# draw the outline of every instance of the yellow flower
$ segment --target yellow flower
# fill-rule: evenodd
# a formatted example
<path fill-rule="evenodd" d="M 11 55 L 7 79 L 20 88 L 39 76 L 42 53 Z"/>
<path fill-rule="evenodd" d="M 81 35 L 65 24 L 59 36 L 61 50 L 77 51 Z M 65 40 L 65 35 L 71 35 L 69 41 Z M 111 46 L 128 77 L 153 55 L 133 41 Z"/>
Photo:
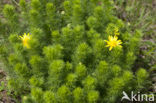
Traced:
<path fill-rule="evenodd" d="M 123 47 L 121 45 L 122 43 L 120 39 L 119 41 L 117 36 L 112 37 L 114 36 L 110 36 L 107 38 L 109 39 L 104 41 L 108 44 L 105 46 L 110 48 L 109 49 L 111 52 L 112 48 L 117 47 Z"/>
<path fill-rule="evenodd" d="M 25 32 L 23 36 L 19 36 L 23 43 L 23 46 L 27 48 L 31 48 L 30 47 L 28 43 L 29 39 L 30 41 L 30 34 L 28 33 L 27 35 Z"/>

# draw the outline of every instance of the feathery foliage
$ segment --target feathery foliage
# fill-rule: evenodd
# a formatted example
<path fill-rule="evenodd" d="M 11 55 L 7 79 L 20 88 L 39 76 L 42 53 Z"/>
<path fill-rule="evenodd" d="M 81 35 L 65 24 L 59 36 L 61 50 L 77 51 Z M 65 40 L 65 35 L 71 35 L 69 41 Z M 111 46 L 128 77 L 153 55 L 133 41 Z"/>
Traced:
<path fill-rule="evenodd" d="M 133 32 L 124 24 L 122 20 L 114 16 L 114 4 L 112 0 L 35 0 L 31 0 L 31 2 L 27 2 L 24 0 L 20 0 L 19 7 L 18 9 L 13 6 L 8 4 L 4 6 L 3 12 L 7 29 L 4 30 L 9 34 L 5 37 L 6 41 L 9 45 L 0 45 L 0 57 L 4 62 L 10 78 L 8 82 L 8 87 L 10 91 L 16 92 L 16 95 L 21 95 L 23 103 L 99 103 L 115 103 L 120 101 L 122 91 L 136 91 L 141 89 L 145 84 L 146 79 L 148 78 L 148 74 L 145 69 L 141 68 L 135 73 L 131 72 L 139 51 L 140 42 L 142 37 L 141 31 L 137 30 Z M 22 45 L 24 40 L 18 37 L 21 36 L 25 33 L 29 33 L 31 37 L 25 42 L 30 47 Z M 106 47 L 107 43 L 108 40 L 113 47 L 110 50 Z M 109 38 L 111 35 L 112 36 L 123 42 L 121 44 L 115 39 Z"/>

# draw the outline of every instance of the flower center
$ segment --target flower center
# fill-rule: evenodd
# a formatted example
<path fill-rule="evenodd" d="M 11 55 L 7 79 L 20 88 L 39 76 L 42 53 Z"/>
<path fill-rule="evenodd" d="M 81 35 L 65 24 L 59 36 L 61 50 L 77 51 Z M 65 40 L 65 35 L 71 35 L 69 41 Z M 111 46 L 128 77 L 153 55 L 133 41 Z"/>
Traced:
<path fill-rule="evenodd" d="M 116 47 L 117 46 L 117 42 L 116 41 L 112 41 L 111 44 L 112 47 Z"/>

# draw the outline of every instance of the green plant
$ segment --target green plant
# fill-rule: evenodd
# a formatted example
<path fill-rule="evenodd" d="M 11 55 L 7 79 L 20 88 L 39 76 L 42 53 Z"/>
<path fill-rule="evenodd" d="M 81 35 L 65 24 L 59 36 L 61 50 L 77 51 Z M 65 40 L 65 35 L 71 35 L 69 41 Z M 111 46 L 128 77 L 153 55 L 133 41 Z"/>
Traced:
<path fill-rule="evenodd" d="M 23 96 L 22 102 L 25 103 L 88 103 L 112 103 L 119 102 L 123 90 L 127 92 L 140 90 L 145 84 L 148 74 L 145 69 L 139 69 L 134 75 L 132 71 L 139 49 L 140 43 L 142 36 L 141 30 L 135 30 L 135 32 L 131 32 L 131 29 L 126 26 L 122 21 L 122 20 L 114 16 L 114 5 L 113 1 L 107 0 L 63 0 L 65 1 L 57 0 L 32 0 L 31 2 L 27 2 L 24 0 L 20 0 L 20 11 L 13 6 L 9 5 L 5 5 L 3 12 L 6 21 L 7 31 L 9 35 L 5 41 L 6 43 L 9 39 L 8 46 L 2 45 L 0 49 L 1 58 L 6 66 L 6 68 L 9 72 L 10 78 L 8 82 L 8 86 L 9 90 L 14 92 L 17 95 Z M 109 44 L 110 49 L 105 46 Z M 27 33 L 22 36 L 23 33 Z"/>
<path fill-rule="evenodd" d="M 0 91 L 3 91 L 5 88 L 5 84 L 3 80 L 0 84 L 1 84 L 0 87 Z"/>

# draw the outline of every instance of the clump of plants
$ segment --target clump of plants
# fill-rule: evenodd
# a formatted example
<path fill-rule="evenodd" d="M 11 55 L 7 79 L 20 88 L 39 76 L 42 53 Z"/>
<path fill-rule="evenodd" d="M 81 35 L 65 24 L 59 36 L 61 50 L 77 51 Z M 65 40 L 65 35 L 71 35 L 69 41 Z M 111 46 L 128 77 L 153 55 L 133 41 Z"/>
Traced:
<path fill-rule="evenodd" d="M 8 33 L 4 44 L 0 46 L 0 50 L 1 58 L 6 67 L 5 69 L 9 75 L 8 79 L 8 89 L 16 95 L 21 97 L 23 103 L 99 103 L 115 103 L 120 101 L 122 96 L 122 92 L 130 93 L 132 91 L 138 92 L 142 89 L 148 77 L 148 74 L 144 68 L 136 68 L 137 72 L 133 74 L 132 70 L 139 51 L 140 42 L 142 38 L 142 34 L 140 30 L 136 30 L 132 33 L 130 28 L 125 25 L 122 20 L 114 16 L 114 3 L 110 0 L 33 0 L 27 2 L 24 0 L 20 0 L 19 7 L 17 8 L 11 5 L 6 4 L 3 10 L 3 15 L 5 18 L 5 22 L 1 21 L 5 28 L 4 30 Z"/>

